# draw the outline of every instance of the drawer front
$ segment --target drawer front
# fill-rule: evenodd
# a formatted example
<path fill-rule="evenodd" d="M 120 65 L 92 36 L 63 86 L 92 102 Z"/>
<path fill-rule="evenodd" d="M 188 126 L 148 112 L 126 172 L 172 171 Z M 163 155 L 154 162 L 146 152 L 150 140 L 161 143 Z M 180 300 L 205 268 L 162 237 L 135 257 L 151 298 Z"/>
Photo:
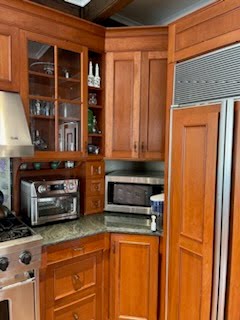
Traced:
<path fill-rule="evenodd" d="M 102 162 L 96 161 L 98 162 L 86 162 L 86 177 L 90 178 L 94 178 L 103 177 L 104 175 L 104 163 Z"/>
<path fill-rule="evenodd" d="M 77 302 L 56 310 L 55 309 L 54 315 L 54 319 L 57 320 L 93 320 L 97 319 L 97 312 L 96 307 L 97 305 L 96 300 L 96 296 L 97 295 L 93 294 L 89 296 L 77 301 Z"/>
<path fill-rule="evenodd" d="M 95 196 L 104 195 L 104 179 L 87 179 L 86 184 L 86 192 L 87 196 Z"/>
<path fill-rule="evenodd" d="M 99 212 L 103 211 L 104 203 L 104 196 L 93 196 L 91 197 L 87 197 L 86 200 L 86 208 L 85 212 L 88 213 L 92 213 Z"/>
<path fill-rule="evenodd" d="M 66 260 L 86 254 L 102 250 L 105 248 L 105 234 L 98 234 L 100 235 L 96 235 L 80 239 L 81 240 L 67 241 L 62 244 L 55 245 L 48 248 L 47 249 L 47 264 L 49 265 L 62 261 Z"/>
<path fill-rule="evenodd" d="M 69 264 L 59 267 L 54 270 L 54 296 L 56 300 L 63 298 L 69 295 L 74 294 L 83 290 L 96 286 L 97 278 L 97 255 L 94 255 L 87 258 L 86 257 L 75 263 Z"/>

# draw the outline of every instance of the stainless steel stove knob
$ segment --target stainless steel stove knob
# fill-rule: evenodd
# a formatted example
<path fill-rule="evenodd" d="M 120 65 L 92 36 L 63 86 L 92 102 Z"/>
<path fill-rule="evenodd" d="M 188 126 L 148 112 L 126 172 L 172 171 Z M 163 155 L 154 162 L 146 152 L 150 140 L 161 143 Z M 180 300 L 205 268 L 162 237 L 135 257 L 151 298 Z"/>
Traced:
<path fill-rule="evenodd" d="M 26 265 L 30 264 L 31 260 L 32 260 L 32 256 L 30 252 L 28 251 L 24 251 L 19 257 L 19 258 L 21 262 L 22 263 Z"/>
<path fill-rule="evenodd" d="M 7 257 L 1 257 L 0 260 L 0 270 L 2 271 L 6 271 L 9 265 L 9 261 Z"/>
<path fill-rule="evenodd" d="M 38 188 L 38 192 L 41 193 L 48 191 L 47 190 L 47 186 L 43 185 L 40 185 Z"/>

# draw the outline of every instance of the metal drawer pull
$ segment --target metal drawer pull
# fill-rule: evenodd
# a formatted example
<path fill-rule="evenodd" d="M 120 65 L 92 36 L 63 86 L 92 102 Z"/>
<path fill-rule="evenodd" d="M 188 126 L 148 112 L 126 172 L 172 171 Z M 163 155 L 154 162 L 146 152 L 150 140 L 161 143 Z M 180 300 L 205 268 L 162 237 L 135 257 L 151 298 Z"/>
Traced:
<path fill-rule="evenodd" d="M 83 251 L 84 249 L 84 247 L 75 247 L 73 250 L 77 252 L 78 251 Z"/>
<path fill-rule="evenodd" d="M 73 313 L 73 319 L 75 320 L 79 320 L 79 317 L 77 313 Z"/>

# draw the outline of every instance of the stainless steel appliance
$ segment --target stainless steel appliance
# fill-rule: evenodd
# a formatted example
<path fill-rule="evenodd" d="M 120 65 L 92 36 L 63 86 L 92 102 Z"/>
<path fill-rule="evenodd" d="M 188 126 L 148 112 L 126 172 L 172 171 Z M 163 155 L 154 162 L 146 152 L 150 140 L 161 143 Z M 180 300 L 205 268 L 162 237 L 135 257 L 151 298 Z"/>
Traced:
<path fill-rule="evenodd" d="M 39 309 L 39 269 L 41 261 L 41 236 L 36 234 L 27 226 L 19 220 L 10 212 L 5 218 L 0 219 L 0 320 L 18 320 L 22 319 L 27 320 L 40 320 Z"/>
<path fill-rule="evenodd" d="M 79 181 L 76 179 L 56 180 L 52 181 L 38 180 L 31 179 L 33 180 L 21 180 L 21 211 L 24 216 L 27 217 L 29 222 L 32 226 L 44 224 L 49 222 L 70 219 L 76 219 L 79 215 Z"/>
<path fill-rule="evenodd" d="M 240 273 L 239 254 L 240 232 L 240 203 L 239 199 L 240 175 L 240 84 L 239 80 L 240 57 L 240 44 L 232 46 L 191 59 L 177 64 L 175 69 L 174 100 L 170 113 L 168 192 L 167 214 L 167 233 L 165 319 L 210 319 L 214 320 L 233 319 L 240 319 L 239 305 L 240 301 L 240 294 L 239 277 Z M 189 309 L 185 302 L 190 303 Z"/>
<path fill-rule="evenodd" d="M 67 122 L 69 123 L 64 123 L 60 125 L 59 126 L 59 145 L 60 151 L 78 151 L 79 149 L 79 126 L 78 122 Z"/>
<path fill-rule="evenodd" d="M 105 210 L 107 211 L 135 213 L 136 214 L 151 214 L 151 209 L 150 196 L 161 193 L 163 192 L 164 176 L 163 172 L 142 172 L 144 173 L 125 171 L 116 171 L 107 175 L 105 179 Z"/>
<path fill-rule="evenodd" d="M 34 148 L 32 142 L 21 98 L 18 93 L 13 93 L 0 91 L 0 115 L 1 113 L 0 122 L 0 157 L 11 157 L 32 156 L 34 153 Z"/>

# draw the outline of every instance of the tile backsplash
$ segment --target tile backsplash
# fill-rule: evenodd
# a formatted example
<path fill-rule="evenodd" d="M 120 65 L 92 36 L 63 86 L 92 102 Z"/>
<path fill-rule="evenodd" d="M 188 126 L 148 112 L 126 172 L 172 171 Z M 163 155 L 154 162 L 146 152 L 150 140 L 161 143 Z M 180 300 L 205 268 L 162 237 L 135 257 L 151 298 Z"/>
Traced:
<path fill-rule="evenodd" d="M 10 162 L 10 158 L 0 158 L 0 190 L 3 192 L 4 196 L 4 205 L 11 209 L 11 173 Z"/>

